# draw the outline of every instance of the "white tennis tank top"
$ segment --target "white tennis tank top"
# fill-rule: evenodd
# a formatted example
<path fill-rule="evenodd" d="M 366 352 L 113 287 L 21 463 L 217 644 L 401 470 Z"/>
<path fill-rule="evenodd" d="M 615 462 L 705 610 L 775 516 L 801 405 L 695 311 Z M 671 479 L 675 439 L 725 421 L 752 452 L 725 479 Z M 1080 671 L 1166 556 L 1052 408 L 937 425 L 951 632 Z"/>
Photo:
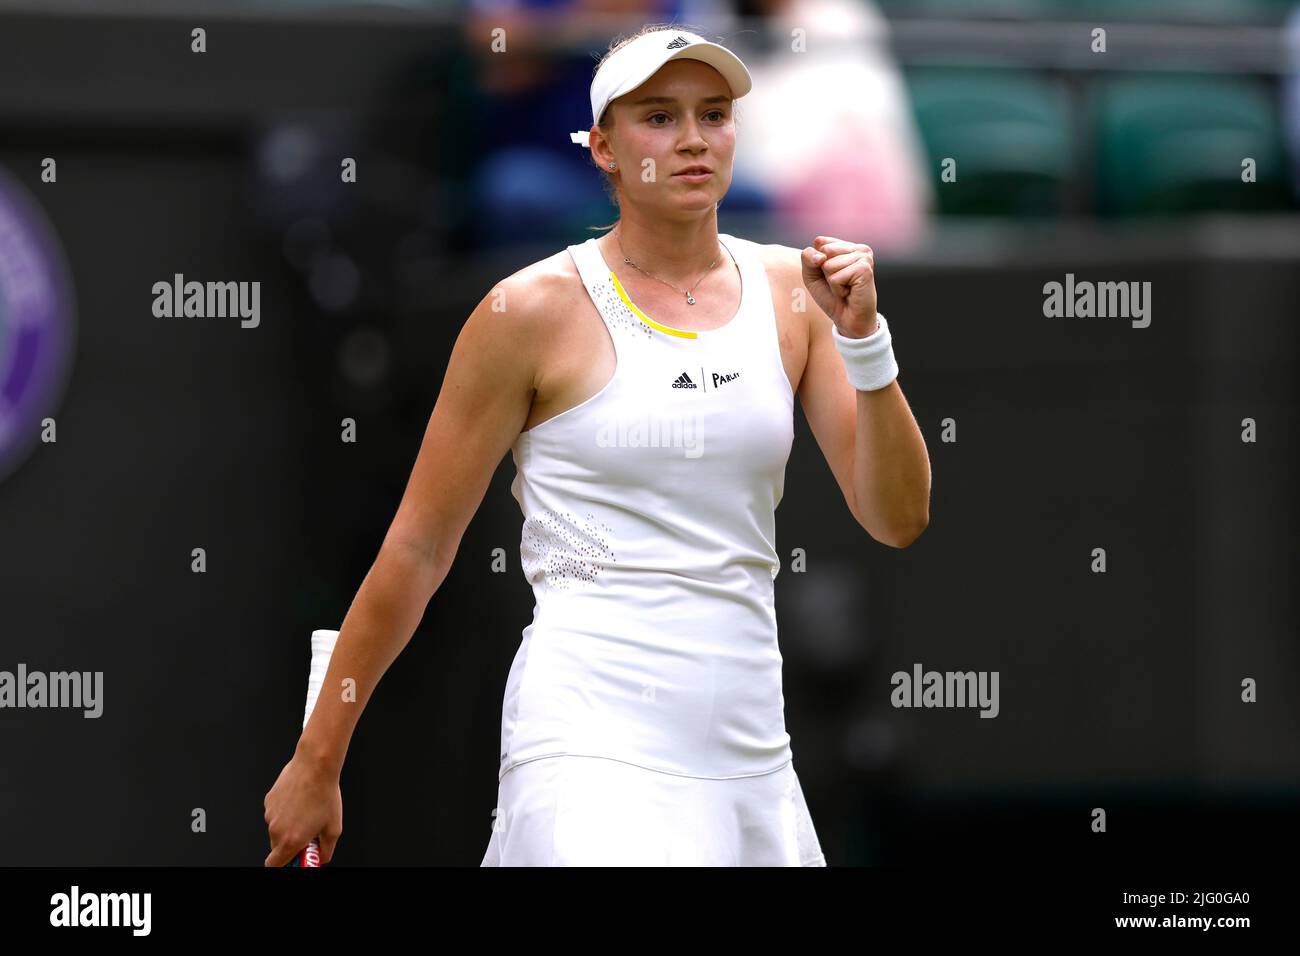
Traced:
<path fill-rule="evenodd" d="M 720 779 L 772 772 L 790 760 L 772 587 L 781 565 L 775 546 L 775 516 L 793 437 L 793 393 L 781 359 L 776 320 L 758 244 L 720 233 L 719 239 L 740 267 L 742 287 L 740 309 L 726 325 L 710 331 L 681 331 L 659 324 L 635 307 L 612 274 L 593 238 L 567 248 L 612 339 L 618 360 L 613 377 L 595 396 L 521 433 L 511 451 L 518 472 L 510 487 L 524 514 L 521 548 L 522 569 L 534 592 L 535 608 L 510 669 L 504 696 L 499 777 L 525 761 L 565 754 L 609 757 L 663 772 Z"/>

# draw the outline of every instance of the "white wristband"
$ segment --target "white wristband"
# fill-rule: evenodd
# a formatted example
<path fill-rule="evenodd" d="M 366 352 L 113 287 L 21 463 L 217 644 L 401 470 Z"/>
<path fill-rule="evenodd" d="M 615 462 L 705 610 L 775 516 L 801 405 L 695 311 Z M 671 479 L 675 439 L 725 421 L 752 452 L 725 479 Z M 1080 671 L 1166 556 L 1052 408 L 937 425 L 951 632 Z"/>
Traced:
<path fill-rule="evenodd" d="M 850 382 L 857 391 L 872 391 L 886 387 L 894 381 L 900 371 L 891 346 L 891 336 L 884 315 L 877 313 L 878 328 L 870 335 L 859 338 L 851 338 L 841 335 L 836 327 L 832 325 L 833 338 L 837 349 L 843 358 Z"/>

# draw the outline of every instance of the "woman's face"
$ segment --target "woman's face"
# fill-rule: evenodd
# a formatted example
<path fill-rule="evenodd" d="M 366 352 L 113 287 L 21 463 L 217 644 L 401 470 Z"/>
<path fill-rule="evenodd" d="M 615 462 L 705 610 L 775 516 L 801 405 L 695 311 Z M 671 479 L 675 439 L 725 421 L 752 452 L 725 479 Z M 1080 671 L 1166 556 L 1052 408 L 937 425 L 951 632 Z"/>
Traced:
<path fill-rule="evenodd" d="M 619 168 L 622 202 L 679 212 L 710 210 L 722 199 L 730 185 L 735 148 L 735 129 L 730 86 L 714 68 L 698 60 L 670 61 L 638 88 L 612 102 L 614 112 L 613 149 Z M 685 178 L 679 174 L 685 167 L 706 166 L 711 172 L 701 177 Z"/>

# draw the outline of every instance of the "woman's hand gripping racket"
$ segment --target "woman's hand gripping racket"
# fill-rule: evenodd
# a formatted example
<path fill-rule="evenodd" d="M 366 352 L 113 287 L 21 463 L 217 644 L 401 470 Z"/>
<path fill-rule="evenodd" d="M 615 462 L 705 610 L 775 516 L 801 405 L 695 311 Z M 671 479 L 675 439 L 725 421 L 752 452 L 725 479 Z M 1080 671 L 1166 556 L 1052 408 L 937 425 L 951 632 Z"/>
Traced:
<path fill-rule="evenodd" d="M 303 724 L 304 730 L 311 715 L 325 678 L 329 663 L 339 632 L 335 630 L 317 630 L 312 633 L 311 642 L 312 651 Z M 299 851 L 290 862 L 283 865 L 289 867 L 318 867 L 322 866 L 319 839 L 314 836 L 306 847 Z"/>

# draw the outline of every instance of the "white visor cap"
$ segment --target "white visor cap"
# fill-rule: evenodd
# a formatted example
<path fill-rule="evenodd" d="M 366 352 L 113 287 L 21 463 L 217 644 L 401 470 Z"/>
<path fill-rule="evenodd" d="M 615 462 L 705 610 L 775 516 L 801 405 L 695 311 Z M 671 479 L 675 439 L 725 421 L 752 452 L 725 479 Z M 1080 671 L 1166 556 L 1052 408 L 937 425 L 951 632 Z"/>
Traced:
<path fill-rule="evenodd" d="M 729 84 L 733 98 L 740 98 L 752 89 L 752 77 L 742 61 L 731 50 L 688 31 L 663 30 L 642 35 L 611 55 L 600 68 L 591 84 L 592 125 L 597 125 L 605 109 L 611 101 L 637 88 L 645 82 L 668 61 L 678 59 L 692 59 L 701 61 L 715 68 Z M 589 148 L 590 129 L 571 132 L 571 142 Z"/>

